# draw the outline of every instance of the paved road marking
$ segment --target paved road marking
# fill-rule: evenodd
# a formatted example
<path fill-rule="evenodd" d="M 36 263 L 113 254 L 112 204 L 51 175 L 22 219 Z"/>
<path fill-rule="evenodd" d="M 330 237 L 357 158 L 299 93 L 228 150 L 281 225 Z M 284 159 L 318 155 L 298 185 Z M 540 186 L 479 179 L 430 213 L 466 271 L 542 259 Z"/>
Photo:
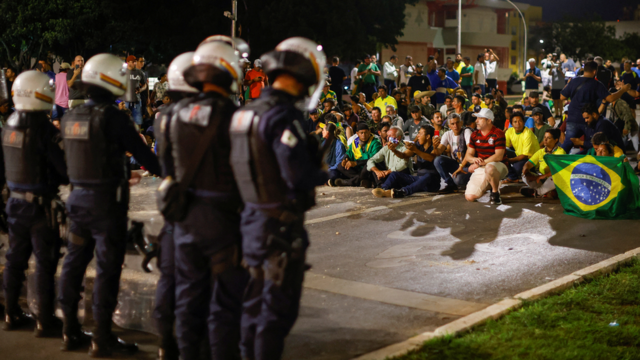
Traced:
<path fill-rule="evenodd" d="M 454 315 L 464 316 L 485 308 L 489 305 L 461 300 L 447 298 L 425 294 L 390 288 L 377 285 L 367 284 L 354 281 L 340 279 L 308 272 L 305 275 L 304 287 L 312 289 L 320 290 L 353 297 L 376 301 L 389 304 Z"/>
<path fill-rule="evenodd" d="M 438 200 L 438 199 L 454 195 L 438 195 L 436 196 L 431 196 L 424 198 L 396 203 L 359 210 L 341 213 L 309 220 L 305 221 L 306 225 L 312 224 L 319 223 L 349 216 L 378 211 L 408 205 Z"/>

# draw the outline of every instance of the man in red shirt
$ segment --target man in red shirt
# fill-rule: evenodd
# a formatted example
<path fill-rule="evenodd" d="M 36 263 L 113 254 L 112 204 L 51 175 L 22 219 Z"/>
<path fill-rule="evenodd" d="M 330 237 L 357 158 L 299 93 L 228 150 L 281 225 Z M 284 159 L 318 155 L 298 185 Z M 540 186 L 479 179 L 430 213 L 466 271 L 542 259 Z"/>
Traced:
<path fill-rule="evenodd" d="M 508 173 L 505 156 L 506 141 L 504 132 L 493 125 L 494 114 L 489 108 L 484 108 L 472 115 L 476 118 L 477 130 L 471 136 L 467 151 L 464 159 L 460 165 L 459 169 L 454 172 L 453 177 L 460 173 L 465 173 L 463 169 L 468 163 L 472 164 L 468 170 L 472 174 L 465 191 L 465 197 L 467 201 L 474 201 L 483 196 L 487 189 L 491 187 L 490 203 L 496 205 L 502 204 L 499 192 L 500 181 L 506 177 Z"/>
<path fill-rule="evenodd" d="M 263 88 L 268 86 L 268 79 L 266 75 L 262 69 L 262 64 L 260 59 L 256 59 L 254 62 L 254 67 L 246 73 L 244 83 L 244 85 L 250 87 L 249 97 L 245 103 L 247 104 L 251 101 L 259 97 Z"/>

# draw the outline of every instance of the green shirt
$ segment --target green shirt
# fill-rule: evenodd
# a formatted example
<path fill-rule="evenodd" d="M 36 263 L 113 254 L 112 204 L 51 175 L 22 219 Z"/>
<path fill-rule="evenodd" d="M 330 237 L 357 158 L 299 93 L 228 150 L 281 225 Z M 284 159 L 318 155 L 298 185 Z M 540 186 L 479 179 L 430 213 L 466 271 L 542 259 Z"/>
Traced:
<path fill-rule="evenodd" d="M 539 143 L 541 143 L 543 141 L 544 137 L 544 135 L 547 129 L 552 128 L 550 125 L 546 124 L 544 124 L 540 129 L 536 129 L 538 128 L 534 125 L 535 126 L 531 129 L 537 138 L 538 142 Z"/>
<path fill-rule="evenodd" d="M 402 159 L 397 156 L 385 145 L 378 153 L 368 160 L 367 165 L 367 170 L 370 171 L 378 163 L 384 162 L 388 170 L 395 171 L 401 171 L 407 168 L 412 172 L 412 165 L 411 158 Z M 395 149 L 399 152 L 404 152 L 406 149 L 403 141 L 399 141 L 398 145 Z"/>
<path fill-rule="evenodd" d="M 473 86 L 473 76 L 467 77 L 462 77 L 463 74 L 474 73 L 474 67 L 471 65 L 462 68 L 461 77 L 461 86 Z"/>
<path fill-rule="evenodd" d="M 361 165 L 367 160 L 374 156 L 382 147 L 380 140 L 372 134 L 366 144 L 361 144 L 358 140 L 359 146 L 356 146 L 356 139 L 349 144 L 347 151 L 347 156 L 350 161 L 355 161 L 359 162 L 362 161 Z"/>
<path fill-rule="evenodd" d="M 370 68 L 372 71 L 379 71 L 379 69 L 376 64 L 371 63 L 367 65 L 367 64 L 362 63 L 358 68 L 358 73 L 365 71 Z M 376 75 L 372 74 L 363 74 L 363 83 L 367 83 L 374 84 L 376 83 Z"/>

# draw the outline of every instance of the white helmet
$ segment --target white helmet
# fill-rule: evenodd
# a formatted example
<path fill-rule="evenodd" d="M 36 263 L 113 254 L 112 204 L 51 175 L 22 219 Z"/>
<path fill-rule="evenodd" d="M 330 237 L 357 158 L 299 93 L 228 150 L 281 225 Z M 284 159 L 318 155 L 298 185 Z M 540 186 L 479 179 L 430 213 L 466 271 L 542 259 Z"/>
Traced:
<path fill-rule="evenodd" d="M 127 64 L 117 56 L 105 53 L 93 56 L 87 61 L 82 71 L 81 81 L 83 86 L 87 86 L 91 85 L 100 87 L 110 92 L 116 96 L 120 96 L 124 95 L 127 88 Z"/>
<path fill-rule="evenodd" d="M 33 70 L 24 72 L 17 76 L 12 86 L 11 92 L 16 110 L 37 111 L 47 111 L 51 110 L 54 104 L 55 94 L 55 88 L 54 81 L 44 73 Z"/>
<path fill-rule="evenodd" d="M 175 91 L 191 93 L 196 93 L 199 91 L 197 89 L 187 84 L 184 79 L 184 70 L 189 67 L 192 63 L 194 52 L 187 52 L 177 56 L 170 64 L 167 72 L 168 90 L 171 91 Z"/>
<path fill-rule="evenodd" d="M 228 86 L 233 93 L 238 90 L 239 75 L 241 71 L 239 67 L 239 58 L 233 48 L 225 42 L 219 41 L 205 42 L 199 46 L 194 53 L 192 65 L 184 71 L 186 83 L 195 87 L 200 87 L 203 82 L 224 82 L 221 84 L 217 84 L 224 87 Z M 231 82 L 228 83 L 230 75 Z"/>
<path fill-rule="evenodd" d="M 224 35 L 213 35 L 208 37 L 199 44 L 202 45 L 211 42 L 220 41 L 224 42 L 231 46 L 235 48 L 237 56 L 241 58 L 245 58 L 249 57 L 250 53 L 250 49 L 248 44 L 243 39 L 239 38 L 232 38 L 228 36 Z"/>
<path fill-rule="evenodd" d="M 308 91 L 306 95 L 305 104 L 308 109 L 312 109 L 316 107 L 321 94 L 325 78 L 323 71 L 326 64 L 326 56 L 322 50 L 322 46 L 308 39 L 300 37 L 294 37 L 285 40 L 276 46 L 275 50 L 263 55 L 261 58 L 264 70 L 269 78 L 274 79 L 281 73 L 287 73 L 293 76 L 304 85 L 307 87 Z"/>

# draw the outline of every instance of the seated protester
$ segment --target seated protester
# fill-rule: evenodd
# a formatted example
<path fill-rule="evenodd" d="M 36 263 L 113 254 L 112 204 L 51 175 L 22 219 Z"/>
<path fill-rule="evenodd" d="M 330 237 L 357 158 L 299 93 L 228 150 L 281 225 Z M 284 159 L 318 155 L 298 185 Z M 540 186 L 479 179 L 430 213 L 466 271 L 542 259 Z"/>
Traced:
<path fill-rule="evenodd" d="M 369 177 L 376 188 L 380 187 L 386 180 L 387 176 L 394 172 L 403 172 L 410 175 L 412 171 L 412 166 L 411 157 L 413 155 L 406 147 L 403 141 L 404 136 L 399 128 L 392 126 L 388 132 L 388 142 L 386 146 L 381 148 L 381 150 L 367 161 L 367 169 L 369 172 Z"/>
<path fill-rule="evenodd" d="M 494 126 L 498 127 L 499 129 L 503 129 L 506 120 L 505 113 L 504 109 L 496 102 L 492 94 L 487 94 L 485 97 L 485 103 L 486 107 L 493 111 L 494 117 Z"/>
<path fill-rule="evenodd" d="M 318 125 L 320 124 L 320 114 L 318 110 L 319 109 L 313 109 L 309 111 L 309 117 L 307 120 L 307 134 L 320 134 L 322 130 L 320 129 Z"/>
<path fill-rule="evenodd" d="M 408 117 L 408 110 L 409 102 L 405 94 L 399 89 L 394 89 L 392 92 L 392 96 L 395 98 L 398 105 L 397 110 L 397 114 L 403 118 L 403 119 Z"/>
<path fill-rule="evenodd" d="M 431 103 L 431 98 L 435 93 L 435 91 L 424 91 L 422 92 L 418 92 L 414 93 L 415 105 L 419 107 L 423 116 L 429 120 L 432 118 L 435 109 Z"/>
<path fill-rule="evenodd" d="M 531 118 L 533 109 L 537 108 L 541 110 L 543 115 L 544 121 L 552 127 L 556 126 L 555 125 L 555 119 L 551 113 L 548 107 L 543 105 L 540 101 L 539 91 L 531 91 L 529 95 L 529 103 L 531 104 L 524 109 L 525 115 Z"/>
<path fill-rule="evenodd" d="M 372 108 L 376 107 L 375 103 L 379 96 L 380 95 L 376 92 L 372 94 L 372 101 L 369 102 L 367 108 L 370 109 L 374 109 Z"/>
<path fill-rule="evenodd" d="M 515 112 L 511 117 L 510 121 L 513 126 L 505 132 L 506 144 L 506 153 L 508 160 L 509 169 L 508 178 L 504 183 L 511 183 L 520 182 L 522 170 L 528 160 L 536 152 L 540 150 L 540 146 L 534 133 L 529 129 L 524 126 L 524 121 L 523 114 L 519 112 Z"/>
<path fill-rule="evenodd" d="M 602 144 L 596 148 L 596 156 L 614 156 L 614 149 L 612 145 L 610 144 Z"/>
<path fill-rule="evenodd" d="M 337 126 L 334 122 L 329 121 L 322 130 L 322 136 L 323 140 L 322 147 L 328 149 L 323 160 L 328 167 L 328 170 L 330 174 L 330 179 L 340 177 L 338 167 L 342 162 L 346 155 L 346 141 L 343 130 Z"/>
<path fill-rule="evenodd" d="M 380 124 L 380 128 L 378 131 L 378 137 L 381 142 L 382 146 L 386 146 L 388 142 L 388 131 L 391 127 L 392 126 L 390 122 L 384 121 Z"/>
<path fill-rule="evenodd" d="M 633 147 L 636 152 L 640 150 L 639 145 L 639 128 L 636 119 L 635 111 L 629 107 L 628 103 L 620 99 L 618 99 L 612 103 L 612 108 L 611 108 L 613 116 L 611 119 L 618 128 L 619 129 L 618 121 L 622 123 L 622 135 L 623 139 L 626 143 L 624 148 L 631 148 L 627 145 L 630 141 L 633 145 Z"/>
<path fill-rule="evenodd" d="M 454 178 L 460 174 L 471 172 L 472 174 L 467 185 L 465 192 L 465 199 L 470 202 L 475 201 L 484 195 L 487 189 L 491 189 L 490 203 L 496 205 L 502 204 L 499 191 L 500 181 L 507 177 L 508 171 L 505 155 L 506 141 L 504 133 L 492 124 L 493 114 L 490 109 L 483 109 L 478 113 L 472 115 L 477 118 L 477 130 L 471 136 L 467 151 L 464 159 L 457 170 L 452 174 Z M 467 164 L 471 164 L 467 170 L 462 170 L 466 168 Z"/>
<path fill-rule="evenodd" d="M 439 110 L 443 118 L 446 119 L 450 113 L 454 112 L 454 109 L 452 104 L 453 100 L 453 96 L 449 95 L 445 95 L 445 102 Z"/>
<path fill-rule="evenodd" d="M 374 106 L 380 108 L 383 116 L 387 114 L 386 110 L 389 105 L 393 105 L 394 109 L 397 108 L 397 103 L 394 97 L 390 96 L 388 93 L 386 85 L 380 85 L 378 88 L 378 97 L 375 101 Z"/>
<path fill-rule="evenodd" d="M 507 131 L 510 125 L 510 121 L 509 120 L 513 112 L 513 108 L 514 107 L 510 106 L 505 109 L 505 124 L 503 128 L 502 127 L 503 131 Z"/>
<path fill-rule="evenodd" d="M 371 118 L 368 124 L 369 127 L 371 132 L 376 133 L 380 124 L 382 120 L 382 118 L 381 109 L 377 107 L 373 107 L 371 113 Z"/>
<path fill-rule="evenodd" d="M 410 107 L 411 119 L 408 119 L 404 124 L 402 130 L 407 138 L 410 140 L 414 139 L 417 135 L 420 128 L 425 125 L 430 125 L 430 123 L 422 114 L 420 108 L 414 105 Z"/>
<path fill-rule="evenodd" d="M 541 197 L 550 192 L 548 197 L 557 198 L 551 172 L 544 159 L 544 155 L 550 154 L 557 155 L 567 154 L 562 147 L 559 147 L 560 133 L 560 129 L 548 128 L 544 135 L 544 147 L 537 151 L 526 163 L 522 171 L 522 176 L 523 180 L 527 186 L 520 189 L 520 193 L 526 197 Z"/>
<path fill-rule="evenodd" d="M 601 132 L 597 132 L 599 133 L 595 133 L 591 139 L 591 142 L 593 146 L 590 150 L 587 151 L 587 155 L 595 156 L 597 153 L 597 149 L 604 145 L 611 145 L 613 150 L 612 156 L 616 157 L 625 156 L 624 152 L 621 148 L 610 143 L 610 141 L 606 134 Z M 625 162 L 629 160 L 625 158 Z"/>
<path fill-rule="evenodd" d="M 348 125 L 354 129 L 357 128 L 357 124 L 361 121 L 360 120 L 359 116 L 353 111 L 353 108 L 351 104 L 347 104 L 345 103 L 342 107 L 341 109 L 345 116 L 345 120 Z"/>
<path fill-rule="evenodd" d="M 534 126 L 534 119 L 525 115 L 524 117 L 525 121 L 525 127 L 532 129 Z M 521 112 L 524 116 L 524 108 L 522 105 L 516 104 L 512 106 L 512 114 L 516 112 Z M 512 124 L 509 122 L 507 129 L 512 127 Z M 527 99 L 529 98 L 524 98 Z"/>
<path fill-rule="evenodd" d="M 320 96 L 320 100 L 323 104 L 324 103 L 326 99 L 330 99 L 337 100 L 337 97 L 335 92 L 331 90 L 330 91 L 331 82 L 328 80 L 326 80 L 324 85 L 323 90 Z"/>
<path fill-rule="evenodd" d="M 482 95 L 478 93 L 473 93 L 472 95 L 471 102 L 471 106 L 469 106 L 468 111 L 472 112 L 473 113 L 477 113 L 483 108 L 487 108 L 487 105 L 484 103 Z"/>
<path fill-rule="evenodd" d="M 344 119 L 344 114 L 341 113 L 336 110 L 334 110 L 330 113 L 335 116 L 336 121 L 328 120 L 325 116 L 325 120 L 327 124 L 329 122 L 333 122 L 338 126 L 336 127 L 341 128 L 344 133 L 344 135 L 348 138 L 354 135 L 354 132 L 347 122 Z"/>
<path fill-rule="evenodd" d="M 391 121 L 390 121 L 393 126 L 397 126 L 401 128 L 404 124 L 404 121 L 402 117 L 398 115 L 394 106 L 389 104 L 386 108 L 386 114 L 390 116 Z"/>
<path fill-rule="evenodd" d="M 370 113 L 362 103 L 360 103 L 360 97 L 355 95 L 354 95 L 350 97 L 353 111 L 358 117 L 360 122 L 367 122 L 370 118 Z"/>
<path fill-rule="evenodd" d="M 587 103 L 582 109 L 582 115 L 587 124 L 586 128 L 584 130 L 584 141 L 578 138 L 572 138 L 570 139 L 574 146 L 583 148 L 580 153 L 582 154 L 586 153 L 593 148 L 591 140 L 594 134 L 598 132 L 604 133 L 611 143 L 611 144 L 620 147 L 624 152 L 624 144 L 622 140 L 622 137 L 617 127 L 609 120 L 603 117 L 599 114 L 598 107 L 595 103 Z"/>
<path fill-rule="evenodd" d="M 466 173 L 461 173 L 454 179 L 449 175 L 456 171 L 463 160 L 473 131 L 472 128 L 464 127 L 459 115 L 454 113 L 449 115 L 449 117 L 447 121 L 451 130 L 441 136 L 440 143 L 436 148 L 438 157 L 434 160 L 434 165 L 440 176 L 446 183 L 446 187 L 439 192 L 445 194 L 454 192 L 460 188 L 464 188 L 469 180 L 471 174 L 468 174 L 468 168 L 463 169 Z"/>
<path fill-rule="evenodd" d="M 443 135 L 448 131 L 449 131 L 449 128 L 443 125 L 444 121 L 440 112 L 435 112 L 434 115 L 432 122 L 431 120 L 432 125 L 434 128 L 434 137 L 437 138 L 442 138 Z"/>
<path fill-rule="evenodd" d="M 403 143 L 402 139 L 398 138 L 398 144 L 390 142 L 387 148 L 398 158 L 404 158 L 408 159 L 416 154 L 418 158 L 416 165 L 417 171 L 417 175 L 412 175 L 404 171 L 383 172 L 386 178 L 381 187 L 372 191 L 375 197 L 382 197 L 403 198 L 417 192 L 435 192 L 439 190 L 440 186 L 440 177 L 434 167 L 433 162 L 436 156 L 434 148 L 433 137 L 433 128 L 430 126 L 423 126 L 420 130 L 415 142 L 409 141 L 404 141 L 405 149 L 403 152 L 397 148 Z M 402 137 L 402 132 L 399 128 L 393 127 L 390 130 L 390 139 L 395 136 Z M 375 161 L 374 157 L 371 161 Z"/>
<path fill-rule="evenodd" d="M 545 136 L 546 130 L 552 128 L 552 127 L 545 122 L 544 117 L 544 113 L 538 107 L 534 107 L 532 111 L 532 117 L 534 120 L 534 127 L 532 130 L 536 137 L 539 143 L 541 148 L 544 146 L 543 143 Z"/>
<path fill-rule="evenodd" d="M 357 135 L 354 140 L 348 143 L 346 156 L 337 168 L 338 171 L 330 173 L 329 186 L 354 186 L 371 187 L 371 183 L 366 165 L 368 160 L 376 154 L 382 147 L 380 140 L 370 132 L 368 125 L 360 121 L 357 128 Z"/>

